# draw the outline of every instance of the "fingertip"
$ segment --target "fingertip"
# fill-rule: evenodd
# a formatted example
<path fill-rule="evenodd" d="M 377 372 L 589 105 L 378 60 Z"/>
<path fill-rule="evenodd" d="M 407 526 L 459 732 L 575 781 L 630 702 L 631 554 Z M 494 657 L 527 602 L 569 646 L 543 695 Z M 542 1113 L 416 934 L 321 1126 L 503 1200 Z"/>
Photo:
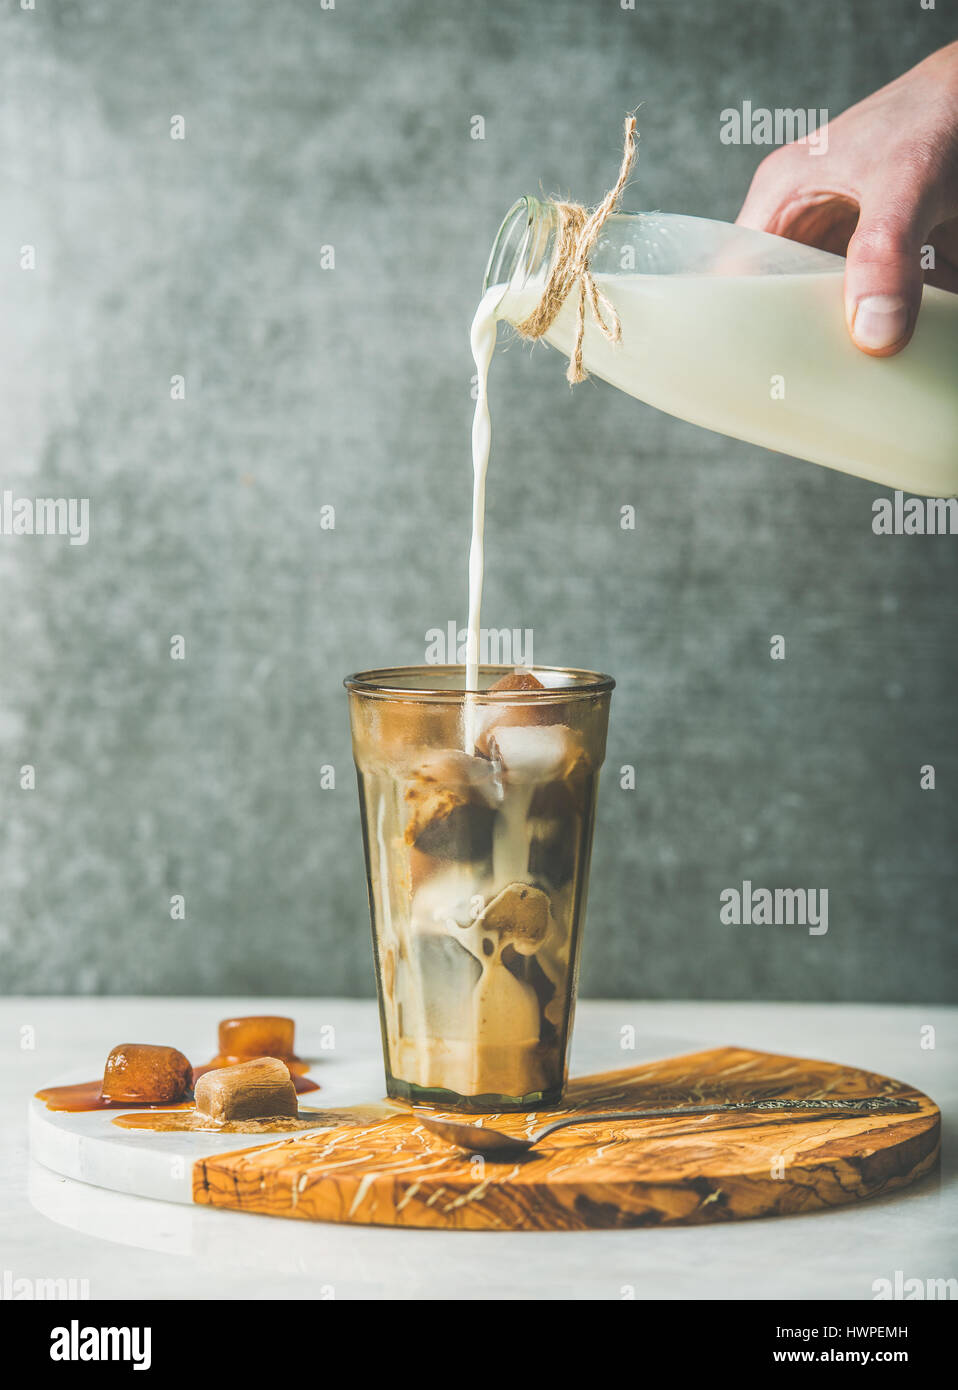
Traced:
<path fill-rule="evenodd" d="M 869 294 L 861 297 L 846 308 L 846 315 L 851 336 L 856 346 L 866 354 L 878 357 L 894 355 L 906 345 L 912 335 L 914 319 L 908 300 L 902 294 Z"/>

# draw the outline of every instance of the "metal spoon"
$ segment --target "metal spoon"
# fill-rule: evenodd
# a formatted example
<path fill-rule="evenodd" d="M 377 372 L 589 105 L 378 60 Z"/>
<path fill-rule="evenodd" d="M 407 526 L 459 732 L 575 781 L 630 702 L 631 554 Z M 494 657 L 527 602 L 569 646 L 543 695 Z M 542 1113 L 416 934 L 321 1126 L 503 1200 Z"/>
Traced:
<path fill-rule="evenodd" d="M 676 1118 L 712 1114 L 727 1114 L 747 1112 L 782 1112 L 786 1111 L 817 1112 L 822 1116 L 835 1113 L 914 1112 L 920 1108 L 916 1101 L 892 1097 L 750 1100 L 720 1104 L 572 1115 L 555 1120 L 526 1137 L 510 1135 L 484 1126 L 435 1118 L 427 1112 L 415 1110 L 414 1115 L 425 1127 L 464 1151 L 503 1159 L 532 1150 L 548 1136 L 565 1127 L 637 1119 Z"/>

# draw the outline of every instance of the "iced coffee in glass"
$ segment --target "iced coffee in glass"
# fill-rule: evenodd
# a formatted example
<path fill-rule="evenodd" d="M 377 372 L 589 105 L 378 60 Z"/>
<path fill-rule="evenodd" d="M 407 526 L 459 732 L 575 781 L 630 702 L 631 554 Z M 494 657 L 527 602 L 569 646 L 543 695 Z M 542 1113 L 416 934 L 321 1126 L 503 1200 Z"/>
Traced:
<path fill-rule="evenodd" d="M 346 680 L 358 778 L 388 1092 L 391 1097 L 477 1111 L 534 1108 L 557 1103 L 563 1090 L 576 987 L 579 941 L 584 915 L 597 783 L 604 754 L 612 678 L 586 671 L 481 667 L 476 691 L 463 691 L 463 667 L 424 666 L 362 672 Z"/>

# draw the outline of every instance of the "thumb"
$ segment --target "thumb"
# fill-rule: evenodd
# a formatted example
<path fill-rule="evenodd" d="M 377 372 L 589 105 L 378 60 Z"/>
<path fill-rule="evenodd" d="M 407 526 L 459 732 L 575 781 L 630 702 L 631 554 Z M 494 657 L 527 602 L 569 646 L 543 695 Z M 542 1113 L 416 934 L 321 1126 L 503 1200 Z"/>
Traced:
<path fill-rule="evenodd" d="M 921 300 L 923 276 L 920 261 L 922 234 L 917 205 L 901 210 L 889 210 L 887 197 L 880 211 L 863 204 L 856 230 L 848 246 L 845 279 L 845 312 L 850 333 L 856 345 L 863 351 L 874 356 L 888 356 L 900 351 L 913 335 Z"/>

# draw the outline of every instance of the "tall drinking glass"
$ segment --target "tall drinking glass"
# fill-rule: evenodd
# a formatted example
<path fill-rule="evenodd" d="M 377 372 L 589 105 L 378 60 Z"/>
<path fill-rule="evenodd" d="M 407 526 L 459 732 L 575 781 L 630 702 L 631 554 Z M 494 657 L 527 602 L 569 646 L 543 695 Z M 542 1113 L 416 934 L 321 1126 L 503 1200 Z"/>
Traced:
<path fill-rule="evenodd" d="M 506 667 L 482 666 L 478 691 L 464 692 L 462 666 L 426 666 L 366 671 L 346 679 L 357 770 L 388 1093 L 393 1097 L 474 1111 L 536 1108 L 558 1103 L 564 1085 L 576 990 L 580 935 L 584 916 L 599 767 L 603 764 L 612 678 L 586 671 L 536 667 L 533 680 Z"/>

